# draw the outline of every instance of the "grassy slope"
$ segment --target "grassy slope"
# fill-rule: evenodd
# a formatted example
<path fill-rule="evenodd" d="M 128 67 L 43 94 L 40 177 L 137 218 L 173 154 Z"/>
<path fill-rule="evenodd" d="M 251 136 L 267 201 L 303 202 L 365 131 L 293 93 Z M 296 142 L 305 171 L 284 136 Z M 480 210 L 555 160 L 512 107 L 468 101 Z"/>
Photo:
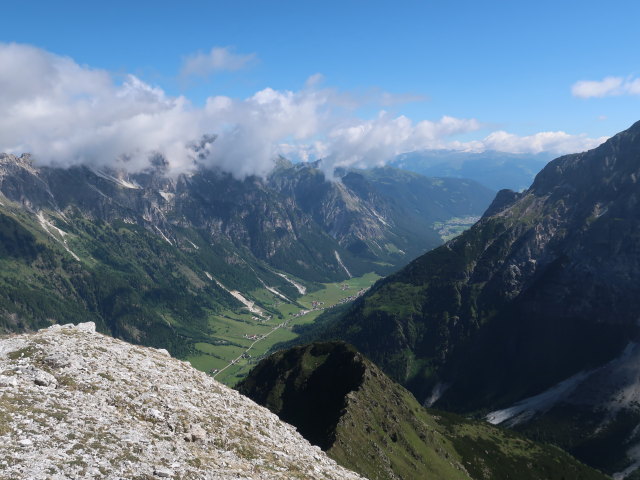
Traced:
<path fill-rule="evenodd" d="M 250 350 L 251 358 L 242 359 L 218 377 L 223 383 L 234 384 L 275 344 L 293 339 L 298 336 L 291 328 L 312 323 L 322 310 L 315 310 L 297 318 L 300 309 L 311 310 L 313 301 L 323 302 L 322 307 L 330 306 L 370 285 L 379 277 L 373 273 L 338 283 L 314 285 L 307 283 L 308 293 L 302 297 L 293 286 L 258 263 L 229 264 L 224 261 L 238 252 L 230 245 L 210 245 L 194 231 L 184 230 L 181 245 L 171 245 L 161 237 L 138 226 L 122 222 L 106 223 L 68 215 L 65 219 L 47 216 L 49 235 L 34 216 L 7 202 L 0 211 L 0 331 L 30 330 L 58 323 L 95 321 L 100 330 L 130 341 L 169 349 L 175 355 L 189 360 L 195 367 L 205 371 L 221 369 L 243 353 L 254 341 L 244 336 L 271 334 Z M 264 313 L 264 318 L 258 318 L 209 278 L 207 273 L 229 288 L 240 290 L 245 297 L 257 303 Z M 277 289 L 288 301 L 267 290 L 259 280 Z M 76 260 L 64 247 L 64 243 L 80 260 Z M 54 229 L 54 224 L 66 233 L 62 235 Z M 285 321 L 287 326 L 272 331 Z"/>
<path fill-rule="evenodd" d="M 392 381 L 352 348 L 340 343 L 310 344 L 279 352 L 260 363 L 239 386 L 239 390 L 278 414 L 282 419 L 296 426 L 307 439 L 323 448 L 339 463 L 360 473 L 373 480 L 430 478 L 439 479 L 516 479 L 520 480 L 563 479 L 599 480 L 608 477 L 585 466 L 555 447 L 536 443 L 512 432 L 506 431 L 483 422 L 470 421 L 452 414 L 424 409 L 407 390 Z"/>

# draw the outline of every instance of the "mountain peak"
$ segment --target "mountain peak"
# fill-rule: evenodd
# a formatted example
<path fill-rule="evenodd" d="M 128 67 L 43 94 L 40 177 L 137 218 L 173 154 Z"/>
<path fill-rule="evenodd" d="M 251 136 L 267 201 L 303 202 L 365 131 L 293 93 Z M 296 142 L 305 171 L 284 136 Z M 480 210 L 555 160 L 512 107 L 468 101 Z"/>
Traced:
<path fill-rule="evenodd" d="M 269 478 L 356 479 L 361 477 L 342 468 L 268 411 L 183 362 L 170 358 L 166 351 L 136 346 L 96 333 L 94 323 L 77 325 L 53 326 L 33 334 L 0 338 L 0 454 L 3 476 L 37 479 L 54 478 L 141 478 L 264 479 Z"/>

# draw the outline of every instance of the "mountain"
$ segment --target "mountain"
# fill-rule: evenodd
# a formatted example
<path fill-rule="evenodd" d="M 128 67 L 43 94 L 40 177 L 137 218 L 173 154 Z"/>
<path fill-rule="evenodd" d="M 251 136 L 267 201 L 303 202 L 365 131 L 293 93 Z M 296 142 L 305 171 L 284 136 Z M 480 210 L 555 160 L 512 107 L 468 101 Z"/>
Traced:
<path fill-rule="evenodd" d="M 198 343 L 228 344 L 220 317 L 226 322 L 278 323 L 284 315 L 272 306 L 284 300 L 293 305 L 302 292 L 320 288 L 317 282 L 335 282 L 374 271 L 384 273 L 442 242 L 432 224 L 459 215 L 477 215 L 490 200 L 490 191 L 469 181 L 444 183 L 396 170 L 345 173 L 345 181 L 327 182 L 315 166 L 281 163 L 271 177 L 238 180 L 223 172 L 203 169 L 187 176 L 167 177 L 163 158 L 156 158 L 152 169 L 133 175 L 120 171 L 98 170 L 82 166 L 68 168 L 38 167 L 29 156 L 4 155 L 0 155 L 0 332 L 23 331 L 65 321 L 95 321 L 99 330 L 132 342 L 169 349 L 175 355 L 186 357 Z M 424 188 L 434 196 L 403 197 L 385 189 L 389 184 L 399 193 L 405 184 L 414 189 Z M 412 211 L 413 225 L 407 225 L 403 217 Z M 233 312 L 250 312 L 240 318 Z M 241 348 L 242 336 L 233 348 Z"/>
<path fill-rule="evenodd" d="M 391 380 L 374 365 L 352 347 L 340 342 L 312 344 L 279 352 L 263 360 L 238 387 L 241 392 L 278 415 L 283 420 L 295 426 L 301 434 L 313 444 L 318 445 L 340 464 L 374 480 L 432 478 L 443 479 L 566 479 L 604 479 L 608 477 L 581 464 L 557 448 L 535 443 L 522 437 L 484 422 L 466 420 L 455 415 L 423 408 L 407 390 Z"/>
<path fill-rule="evenodd" d="M 518 417 L 519 428 L 546 440 L 556 441 L 587 463 L 624 477 L 639 466 L 640 370 L 637 358 L 640 310 L 640 146 L 640 121 L 594 150 L 556 158 L 541 171 L 530 188 L 522 193 L 501 191 L 483 218 L 472 228 L 381 281 L 326 330 L 324 338 L 340 338 L 350 342 L 410 390 L 425 404 L 467 413 L 486 414 L 496 423 Z"/>
<path fill-rule="evenodd" d="M 395 158 L 389 165 L 428 176 L 472 179 L 496 191 L 503 189 L 510 189 L 521 192 L 530 186 L 535 176 L 553 157 L 549 153 L 531 154 L 518 154 L 494 151 L 487 151 L 479 153 L 444 150 L 429 150 L 405 153 Z"/>
<path fill-rule="evenodd" d="M 292 198 L 299 207 L 310 216 L 344 248 L 354 256 L 385 262 L 394 266 L 399 266 L 441 243 L 442 239 L 434 225 L 456 218 L 474 216 L 481 213 L 490 204 L 493 192 L 473 181 L 467 180 L 431 178 L 389 167 L 366 170 L 337 170 L 335 181 L 327 182 L 323 173 L 311 164 L 288 165 L 274 170 L 269 179 L 269 184 L 288 198 Z"/>
<path fill-rule="evenodd" d="M 139 479 L 165 478 L 230 479 L 357 479 L 361 477 L 337 465 L 318 448 L 311 445 L 290 426 L 282 422 L 272 413 L 182 362 L 169 357 L 167 352 L 136 346 L 96 333 L 94 323 L 57 325 L 33 334 L 0 338 L 0 475 L 4 478 L 26 478 L 35 480 L 72 478 Z"/>

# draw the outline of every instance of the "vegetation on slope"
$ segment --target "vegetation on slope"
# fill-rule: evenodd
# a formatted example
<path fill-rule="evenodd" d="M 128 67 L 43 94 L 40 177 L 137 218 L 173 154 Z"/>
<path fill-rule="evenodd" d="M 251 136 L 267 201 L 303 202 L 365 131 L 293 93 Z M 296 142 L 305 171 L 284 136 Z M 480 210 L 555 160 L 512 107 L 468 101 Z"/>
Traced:
<path fill-rule="evenodd" d="M 424 409 L 408 391 L 392 381 L 352 347 L 340 342 L 312 344 L 281 351 L 262 361 L 238 387 L 239 391 L 278 414 L 283 420 L 294 425 L 306 439 L 318 445 L 342 465 L 352 469 L 373 480 L 431 478 L 446 479 L 559 479 L 604 479 L 608 477 L 581 464 L 557 448 L 533 442 L 519 435 L 482 422 L 466 420 L 454 414 Z"/>

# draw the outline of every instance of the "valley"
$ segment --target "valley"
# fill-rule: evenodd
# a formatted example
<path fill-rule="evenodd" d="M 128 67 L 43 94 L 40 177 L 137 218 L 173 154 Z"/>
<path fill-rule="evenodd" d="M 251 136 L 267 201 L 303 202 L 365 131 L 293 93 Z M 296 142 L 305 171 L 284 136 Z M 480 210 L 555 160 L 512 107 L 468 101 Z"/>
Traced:
<path fill-rule="evenodd" d="M 281 296 L 266 288 L 257 289 L 251 292 L 251 296 L 256 299 L 260 308 L 259 313 L 249 311 L 246 307 L 238 309 L 228 309 L 210 317 L 209 322 L 211 341 L 194 343 L 194 352 L 185 357 L 194 367 L 210 374 L 219 381 L 232 387 L 244 377 L 265 355 L 275 345 L 281 342 L 290 342 L 298 336 L 292 327 L 310 324 L 325 311 L 351 302 L 362 295 L 381 277 L 373 272 L 359 277 L 350 278 L 340 282 L 322 284 L 315 290 L 309 292 L 293 301 L 284 300 Z"/>
<path fill-rule="evenodd" d="M 0 480 L 640 480 L 640 81 L 638 52 L 640 1 L 536 2 L 259 2 L 43 2 L 5 2 L 0 47 Z"/>

